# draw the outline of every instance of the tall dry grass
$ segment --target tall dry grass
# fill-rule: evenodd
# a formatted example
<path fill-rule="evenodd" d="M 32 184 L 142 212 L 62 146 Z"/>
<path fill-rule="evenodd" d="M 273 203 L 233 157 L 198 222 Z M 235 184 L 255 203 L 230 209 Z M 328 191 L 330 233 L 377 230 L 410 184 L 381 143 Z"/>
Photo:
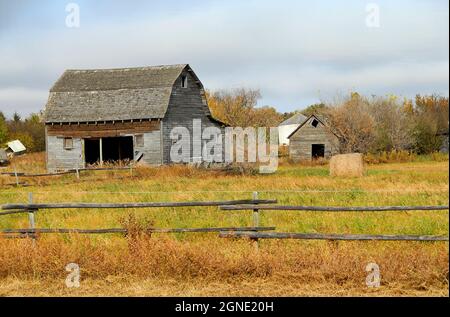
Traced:
<path fill-rule="evenodd" d="M 151 237 L 147 236 L 129 237 L 113 243 L 108 240 L 94 241 L 90 238 L 73 235 L 65 238 L 55 236 L 42 238 L 35 245 L 29 240 L 0 240 L 0 278 L 15 277 L 21 279 L 61 279 L 68 275 L 64 266 L 73 262 L 79 265 L 84 279 L 103 279 L 109 276 L 191 280 L 200 279 L 210 281 L 237 281 L 252 278 L 278 278 L 284 281 L 291 279 L 309 284 L 318 282 L 333 285 L 345 285 L 349 287 L 364 287 L 367 274 L 365 268 L 368 263 L 373 262 L 379 264 L 384 286 L 394 285 L 412 289 L 443 288 L 448 287 L 448 245 L 436 243 L 431 244 L 404 242 L 394 244 L 387 242 L 349 242 L 336 244 L 327 242 L 264 241 L 257 252 L 249 241 L 225 241 L 211 235 L 207 243 L 178 241 L 166 236 Z"/>
<path fill-rule="evenodd" d="M 30 240 L 0 240 L 0 294 L 67 294 L 60 289 L 44 292 L 47 286 L 57 283 L 64 289 L 65 265 L 73 261 L 81 265 L 82 285 L 97 285 L 95 281 L 108 281 L 108 295 L 148 294 L 148 290 L 139 288 L 125 292 L 121 281 L 156 281 L 161 290 L 153 290 L 153 295 L 164 294 L 163 283 L 173 285 L 172 294 L 196 294 L 207 285 L 213 285 L 207 294 L 214 295 L 232 294 L 225 285 L 246 285 L 238 295 L 254 295 L 256 289 L 267 295 L 299 294 L 293 289 L 304 285 L 320 285 L 320 289 L 342 294 L 339 290 L 365 290 L 365 266 L 372 261 L 380 265 L 382 277 L 382 290 L 388 290 L 390 294 L 448 294 L 448 243 L 392 242 L 341 242 L 337 244 L 320 241 L 261 241 L 258 253 L 249 241 L 220 239 L 216 234 L 154 234 L 150 236 L 141 235 L 142 225 L 166 228 L 186 227 L 247 226 L 252 224 L 251 212 L 223 212 L 215 208 L 156 208 L 129 210 L 65 210 L 39 211 L 36 216 L 37 228 L 102 228 L 123 226 L 132 228 L 135 233 L 125 237 L 114 235 L 89 236 L 73 235 L 41 235 L 34 245 Z M 26 179 L 30 187 L 0 187 L 0 203 L 27 202 L 27 192 L 33 192 L 35 202 L 132 202 L 155 201 L 221 200 L 250 198 L 253 191 L 260 191 L 260 198 L 277 198 L 280 204 L 307 205 L 355 206 L 448 204 L 448 163 L 424 160 L 398 164 L 371 165 L 363 177 L 357 179 L 329 178 L 327 166 L 283 163 L 274 175 L 237 175 L 190 166 L 168 166 L 157 168 L 138 167 L 131 176 L 126 171 L 86 172 L 78 181 L 74 175 Z M 341 214 L 294 212 L 268 212 L 261 212 L 261 225 L 277 226 L 277 231 L 301 232 L 391 234 L 448 234 L 448 211 L 370 214 L 349 213 Z M 45 171 L 43 156 L 35 154 L 18 158 L 14 162 L 20 171 L 35 173 Z M 0 228 L 27 228 L 29 224 L 26 215 L 0 216 Z M 84 288 L 83 295 L 104 294 L 93 286 Z M 14 289 L 15 282 L 30 289 Z M 10 182 L 14 179 L 7 176 L 1 178 Z"/>

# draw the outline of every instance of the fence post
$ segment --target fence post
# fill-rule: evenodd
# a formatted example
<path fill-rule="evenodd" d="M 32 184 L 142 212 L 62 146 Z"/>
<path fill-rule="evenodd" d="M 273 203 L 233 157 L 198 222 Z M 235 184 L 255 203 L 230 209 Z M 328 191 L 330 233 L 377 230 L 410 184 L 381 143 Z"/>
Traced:
<path fill-rule="evenodd" d="M 78 166 L 76 169 L 76 175 L 77 179 L 80 179 L 80 176 Z"/>
<path fill-rule="evenodd" d="M 14 172 L 16 183 L 17 188 L 19 185 L 19 181 L 17 171 L 15 166 L 14 168 Z"/>
<path fill-rule="evenodd" d="M 35 229 L 35 219 L 34 214 L 35 210 L 31 209 L 28 209 L 29 220 L 30 228 L 31 229 Z M 32 204 L 33 202 L 33 196 L 32 192 L 29 192 L 28 194 L 28 198 L 29 204 Z M 33 239 L 33 244 L 35 240 L 35 234 L 32 235 Z"/>
<path fill-rule="evenodd" d="M 253 227 L 257 228 L 258 226 L 259 228 L 259 209 L 255 208 L 257 209 L 253 209 Z M 255 249 L 258 250 L 259 248 L 259 243 L 258 238 L 254 238 L 253 240 Z M 258 192 L 254 191 L 256 192 L 253 192 L 253 200 L 257 200 L 258 198 Z"/>

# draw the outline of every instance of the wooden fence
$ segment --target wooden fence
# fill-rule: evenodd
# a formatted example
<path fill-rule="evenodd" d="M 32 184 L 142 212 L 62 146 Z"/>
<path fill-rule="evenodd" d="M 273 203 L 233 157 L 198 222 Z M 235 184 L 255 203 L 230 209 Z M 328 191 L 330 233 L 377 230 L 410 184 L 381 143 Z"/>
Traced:
<path fill-rule="evenodd" d="M 23 185 L 25 186 L 29 184 L 20 181 L 20 177 L 32 178 L 35 177 L 41 177 L 60 176 L 65 175 L 72 174 L 76 175 L 77 179 L 80 179 L 81 172 L 90 171 L 105 171 L 124 170 L 128 170 L 131 176 L 133 176 L 133 165 L 125 167 L 110 167 L 90 168 L 86 168 L 72 169 L 65 171 L 49 173 L 34 173 L 16 172 L 18 171 L 10 172 L 4 172 L 0 173 L 0 175 L 5 175 L 15 177 L 15 182 L 6 185 L 14 185 L 16 186 Z"/>
<path fill-rule="evenodd" d="M 260 239 L 292 239 L 315 240 L 358 240 L 362 241 L 369 240 L 400 241 L 449 241 L 448 236 L 401 235 L 388 235 L 348 234 L 334 234 L 312 233 L 285 233 L 277 232 L 265 233 L 237 231 L 238 232 L 222 232 L 218 235 L 223 238 L 247 238 L 257 242 Z M 251 205 L 226 205 L 220 206 L 220 210 L 236 211 L 251 210 L 258 215 L 261 210 L 282 211 L 299 211 L 322 212 L 377 212 L 400 211 L 427 211 L 448 210 L 450 206 L 389 206 L 367 207 L 362 206 L 358 207 L 332 207 L 310 206 L 291 206 L 275 205 L 271 206 L 267 205 Z"/>
<path fill-rule="evenodd" d="M 28 213 L 29 219 L 30 227 L 26 229 L 0 229 L 0 238 L 22 238 L 31 237 L 35 239 L 39 234 L 60 234 L 67 233 L 90 234 L 108 234 L 118 233 L 127 234 L 128 230 L 124 228 L 86 229 L 62 228 L 35 228 L 35 214 L 39 211 L 54 209 L 109 209 L 113 208 L 118 209 L 141 208 L 196 207 L 205 207 L 233 205 L 243 205 L 250 204 L 252 205 L 277 203 L 277 201 L 268 199 L 264 200 L 255 199 L 222 201 L 202 201 L 180 202 L 152 202 L 130 203 L 51 203 L 39 204 L 33 203 L 33 195 L 29 192 L 29 203 L 25 204 L 6 204 L 1 206 L 0 216 L 22 213 Z M 268 231 L 275 230 L 275 227 L 267 227 L 254 226 L 250 227 L 220 227 L 198 228 L 149 228 L 144 231 L 148 233 L 197 233 L 238 231 L 245 232 Z"/>
<path fill-rule="evenodd" d="M 277 229 L 271 226 L 260 227 L 260 211 L 299 211 L 322 212 L 380 212 L 401 211 L 405 212 L 418 211 L 429 211 L 448 210 L 450 206 L 393 206 L 363 207 L 333 207 L 311 206 L 293 206 L 275 205 L 278 200 L 268 199 L 258 199 L 258 193 L 254 192 L 252 199 L 244 200 L 214 201 L 168 202 L 113 203 L 33 203 L 33 198 L 30 192 L 28 203 L 6 204 L 1 206 L 0 216 L 22 213 L 28 213 L 30 226 L 26 229 L 0 229 L 0 237 L 9 238 L 22 238 L 30 237 L 35 238 L 40 234 L 60 234 L 67 233 L 90 234 L 101 234 L 116 233 L 127 234 L 128 230 L 124 228 L 86 229 L 52 228 L 35 228 L 35 213 L 41 210 L 62 209 L 109 209 L 114 208 L 118 209 L 139 208 L 216 207 L 223 211 L 252 211 L 252 217 L 253 225 L 248 227 L 221 227 L 199 228 L 149 228 L 144 231 L 151 233 L 162 233 L 219 232 L 219 236 L 225 238 L 248 238 L 258 244 L 259 239 L 292 239 L 315 240 L 358 240 L 362 241 L 371 240 L 398 241 L 448 241 L 448 236 L 408 235 L 384 235 L 350 234 L 300 233 L 266 232 Z"/>

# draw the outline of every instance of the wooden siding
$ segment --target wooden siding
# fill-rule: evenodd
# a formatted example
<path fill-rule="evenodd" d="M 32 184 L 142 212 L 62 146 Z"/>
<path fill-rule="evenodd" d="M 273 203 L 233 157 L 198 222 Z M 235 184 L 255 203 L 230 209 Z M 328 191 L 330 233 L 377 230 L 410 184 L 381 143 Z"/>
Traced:
<path fill-rule="evenodd" d="M 159 131 L 160 123 L 156 120 L 151 121 L 121 122 L 110 123 L 89 124 L 75 124 L 67 125 L 69 124 L 59 125 L 47 125 L 47 134 L 50 136 L 73 137 L 83 138 L 94 137 L 96 138 L 101 137 L 113 137 L 128 134 L 136 134 L 154 131 Z"/>
<path fill-rule="evenodd" d="M 312 144 L 325 144 L 325 159 L 330 157 L 338 152 L 338 138 L 332 133 L 320 122 L 317 127 L 313 127 L 311 123 L 314 117 L 312 117 L 298 130 L 290 137 L 289 152 L 291 159 L 297 161 L 308 160 L 312 160 Z"/>
<path fill-rule="evenodd" d="M 141 162 L 153 165 L 158 165 L 162 163 L 160 122 L 156 121 L 150 122 L 119 123 L 102 125 L 60 125 L 46 125 L 46 142 L 47 168 L 49 172 L 53 172 L 57 170 L 65 170 L 85 167 L 84 156 L 84 138 L 101 138 L 123 136 L 133 136 L 134 148 L 134 154 L 140 151 L 143 155 Z M 73 138 L 73 149 L 65 149 L 63 144 L 65 136 Z M 137 146 L 135 140 L 135 135 L 143 135 L 144 142 L 143 146 Z M 100 129 L 96 132 L 95 128 Z"/>
<path fill-rule="evenodd" d="M 65 138 L 54 136 L 47 136 L 46 142 L 47 152 L 47 168 L 49 172 L 53 172 L 59 170 L 64 170 L 77 168 L 81 168 L 85 167 L 84 164 L 83 150 L 84 148 L 83 140 L 80 138 L 73 138 L 73 149 L 64 149 L 63 143 Z"/>
<path fill-rule="evenodd" d="M 193 152 L 192 147 L 193 119 L 201 119 L 202 126 L 202 130 L 207 127 L 220 127 L 220 125 L 208 118 L 209 113 L 209 109 L 204 98 L 200 84 L 196 82 L 196 79 L 188 71 L 184 71 L 175 82 L 168 108 L 165 118 L 163 120 L 163 131 L 162 135 L 163 141 L 163 159 L 164 163 L 171 163 L 170 156 L 170 149 L 172 145 L 172 141 L 170 138 L 170 133 L 173 128 L 179 126 L 185 127 L 190 131 L 191 142 L 190 161 L 192 161 Z M 181 88 L 181 76 L 187 76 L 188 84 L 188 88 Z"/>
<path fill-rule="evenodd" d="M 135 137 L 134 140 L 134 153 L 139 152 L 143 153 L 142 162 L 152 165 L 157 165 L 162 164 L 161 147 L 161 134 L 159 129 L 152 132 L 144 133 L 143 135 L 144 141 L 144 145 L 141 147 L 136 145 Z"/>

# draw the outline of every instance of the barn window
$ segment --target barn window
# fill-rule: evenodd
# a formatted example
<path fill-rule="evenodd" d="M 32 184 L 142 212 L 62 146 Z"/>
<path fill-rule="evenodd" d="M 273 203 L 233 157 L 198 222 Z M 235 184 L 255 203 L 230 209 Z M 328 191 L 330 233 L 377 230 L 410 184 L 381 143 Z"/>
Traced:
<path fill-rule="evenodd" d="M 314 119 L 313 119 L 311 123 L 311 125 L 315 128 L 318 126 L 319 122 L 318 120 Z"/>
<path fill-rule="evenodd" d="M 73 139 L 71 138 L 64 138 L 63 145 L 65 150 L 73 149 Z"/>
<path fill-rule="evenodd" d="M 182 88 L 187 88 L 187 76 L 185 75 L 184 74 L 181 78 L 181 84 Z"/>
<path fill-rule="evenodd" d="M 136 135 L 135 137 L 135 141 L 136 147 L 144 147 L 144 137 L 141 133 L 140 135 Z"/>

